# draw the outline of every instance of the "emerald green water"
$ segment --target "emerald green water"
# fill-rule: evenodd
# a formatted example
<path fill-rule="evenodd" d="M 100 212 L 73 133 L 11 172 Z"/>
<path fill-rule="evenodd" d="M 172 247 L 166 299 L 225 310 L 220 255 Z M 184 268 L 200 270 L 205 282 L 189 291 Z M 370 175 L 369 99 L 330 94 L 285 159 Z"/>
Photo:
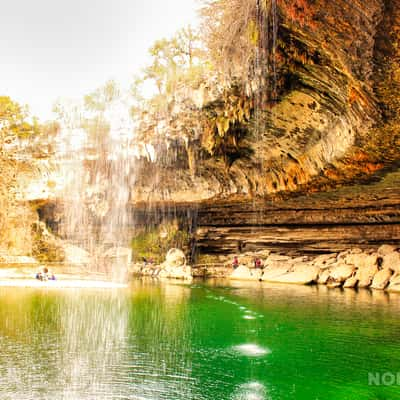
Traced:
<path fill-rule="evenodd" d="M 400 296 L 377 292 L 328 290 L 324 287 L 287 286 L 245 283 L 227 284 L 214 282 L 186 285 L 137 281 L 130 288 L 112 291 L 0 288 L 0 400 L 51 399 L 90 400 L 94 399 L 243 400 L 273 399 L 366 400 L 400 399 L 400 381 L 390 385 L 369 385 L 368 373 L 400 373 Z M 390 376 L 386 376 L 386 383 L 390 383 Z"/>

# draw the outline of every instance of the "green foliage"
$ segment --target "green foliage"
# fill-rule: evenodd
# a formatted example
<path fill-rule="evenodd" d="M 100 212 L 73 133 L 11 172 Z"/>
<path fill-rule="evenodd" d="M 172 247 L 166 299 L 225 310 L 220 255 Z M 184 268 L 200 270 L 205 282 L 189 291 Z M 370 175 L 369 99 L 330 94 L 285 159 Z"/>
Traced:
<path fill-rule="evenodd" d="M 84 97 L 84 101 L 86 109 L 90 111 L 100 112 L 104 112 L 107 108 L 107 106 L 117 99 L 118 99 L 120 95 L 120 91 L 115 81 L 111 80 L 90 94 Z"/>
<path fill-rule="evenodd" d="M 202 43 L 198 34 L 189 26 L 177 32 L 176 35 L 169 39 L 163 39 L 157 40 L 149 50 L 150 55 L 152 58 L 152 63 L 143 70 L 143 81 L 149 80 L 153 82 L 158 90 L 159 94 L 171 94 L 183 83 L 189 85 L 197 81 L 198 77 L 202 75 L 204 68 L 203 62 L 205 55 Z"/>
<path fill-rule="evenodd" d="M 131 246 L 133 253 L 133 259 L 137 262 L 141 262 L 144 256 L 147 260 L 152 259 L 157 263 L 163 262 L 166 254 L 169 249 L 174 248 L 186 249 L 188 247 L 189 237 L 189 233 L 179 229 L 176 223 L 165 223 L 162 225 L 139 233 L 131 240 Z"/>
<path fill-rule="evenodd" d="M 27 107 L 23 107 L 9 97 L 7 96 L 0 96 L 0 150 L 5 143 L 11 142 L 16 138 L 27 138 L 39 134 L 40 128 L 37 120 L 33 118 L 32 122 L 28 122 L 29 115 Z"/>

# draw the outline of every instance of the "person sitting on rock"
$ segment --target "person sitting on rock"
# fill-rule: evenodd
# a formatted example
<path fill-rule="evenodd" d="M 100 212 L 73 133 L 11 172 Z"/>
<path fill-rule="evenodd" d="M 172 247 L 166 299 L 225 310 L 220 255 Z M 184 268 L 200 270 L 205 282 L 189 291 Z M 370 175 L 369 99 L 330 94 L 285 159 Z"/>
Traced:
<path fill-rule="evenodd" d="M 55 275 L 51 273 L 49 273 L 49 271 L 47 267 L 44 267 L 42 271 L 39 271 L 36 275 L 36 279 L 43 281 L 52 280 L 56 280 Z"/>
<path fill-rule="evenodd" d="M 232 266 L 235 270 L 239 265 L 239 263 L 238 256 L 234 256 L 233 263 L 232 261 Z"/>
<path fill-rule="evenodd" d="M 260 258 L 256 257 L 254 260 L 254 267 L 257 268 L 262 268 L 262 262 Z"/>
<path fill-rule="evenodd" d="M 47 281 L 48 279 L 48 270 L 45 266 L 43 269 L 36 274 L 36 279 L 43 281 Z"/>

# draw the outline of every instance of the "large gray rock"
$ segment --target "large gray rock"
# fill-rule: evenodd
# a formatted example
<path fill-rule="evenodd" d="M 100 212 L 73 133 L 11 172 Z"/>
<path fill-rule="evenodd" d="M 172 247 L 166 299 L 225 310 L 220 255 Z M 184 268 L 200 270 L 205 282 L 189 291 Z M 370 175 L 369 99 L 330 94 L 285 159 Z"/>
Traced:
<path fill-rule="evenodd" d="M 192 268 L 186 265 L 186 259 L 185 255 L 181 249 L 171 248 L 167 253 L 165 262 L 158 267 L 156 269 L 152 268 L 152 275 L 162 278 L 180 279 L 187 280 L 193 280 Z"/>
<path fill-rule="evenodd" d="M 393 271 L 389 269 L 382 269 L 375 274 L 371 287 L 371 288 L 376 289 L 382 290 L 386 288 L 388 285 L 393 274 Z"/>
<path fill-rule="evenodd" d="M 186 259 L 185 255 L 182 250 L 174 248 L 171 248 L 167 253 L 165 262 L 169 267 L 173 267 L 182 266 L 186 265 Z"/>

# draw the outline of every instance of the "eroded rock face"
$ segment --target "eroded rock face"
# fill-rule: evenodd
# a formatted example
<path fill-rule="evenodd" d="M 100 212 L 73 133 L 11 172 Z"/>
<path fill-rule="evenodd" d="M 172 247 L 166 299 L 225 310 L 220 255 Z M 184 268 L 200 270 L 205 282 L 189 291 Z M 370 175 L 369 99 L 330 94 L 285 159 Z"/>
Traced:
<path fill-rule="evenodd" d="M 153 121 L 156 138 L 162 137 L 162 126 L 175 137 L 169 146 L 158 146 L 157 166 L 146 161 L 142 167 L 143 179 L 139 176 L 135 196 L 138 201 L 157 201 L 190 202 L 222 197 L 239 196 L 249 198 L 284 191 L 298 190 L 306 185 L 315 188 L 369 175 L 382 168 L 400 154 L 386 138 L 385 128 L 396 113 L 394 100 L 398 96 L 393 85 L 400 77 L 383 70 L 384 65 L 397 57 L 398 32 L 395 28 L 399 19 L 399 0 L 356 2 L 323 0 L 318 2 L 305 0 L 297 7 L 291 0 L 278 1 L 279 28 L 276 64 L 277 78 L 277 98 L 272 102 L 267 99 L 260 104 L 254 101 L 254 93 L 242 95 L 232 90 L 219 98 L 203 96 L 192 117 L 188 114 L 176 115 L 172 124 L 167 121 Z M 221 145 L 209 153 L 208 139 L 209 131 L 201 125 L 202 116 L 218 113 L 225 108 L 228 114 L 232 111 L 232 97 L 239 104 L 246 104 L 244 113 L 250 116 L 245 120 L 230 121 L 226 132 L 215 125 L 214 131 L 220 134 Z M 179 140 L 179 134 L 184 134 L 186 140 Z M 187 134 L 191 130 L 197 134 L 193 137 Z M 260 90 L 269 91 L 268 86 Z M 269 82 L 271 77 L 263 77 Z"/>

